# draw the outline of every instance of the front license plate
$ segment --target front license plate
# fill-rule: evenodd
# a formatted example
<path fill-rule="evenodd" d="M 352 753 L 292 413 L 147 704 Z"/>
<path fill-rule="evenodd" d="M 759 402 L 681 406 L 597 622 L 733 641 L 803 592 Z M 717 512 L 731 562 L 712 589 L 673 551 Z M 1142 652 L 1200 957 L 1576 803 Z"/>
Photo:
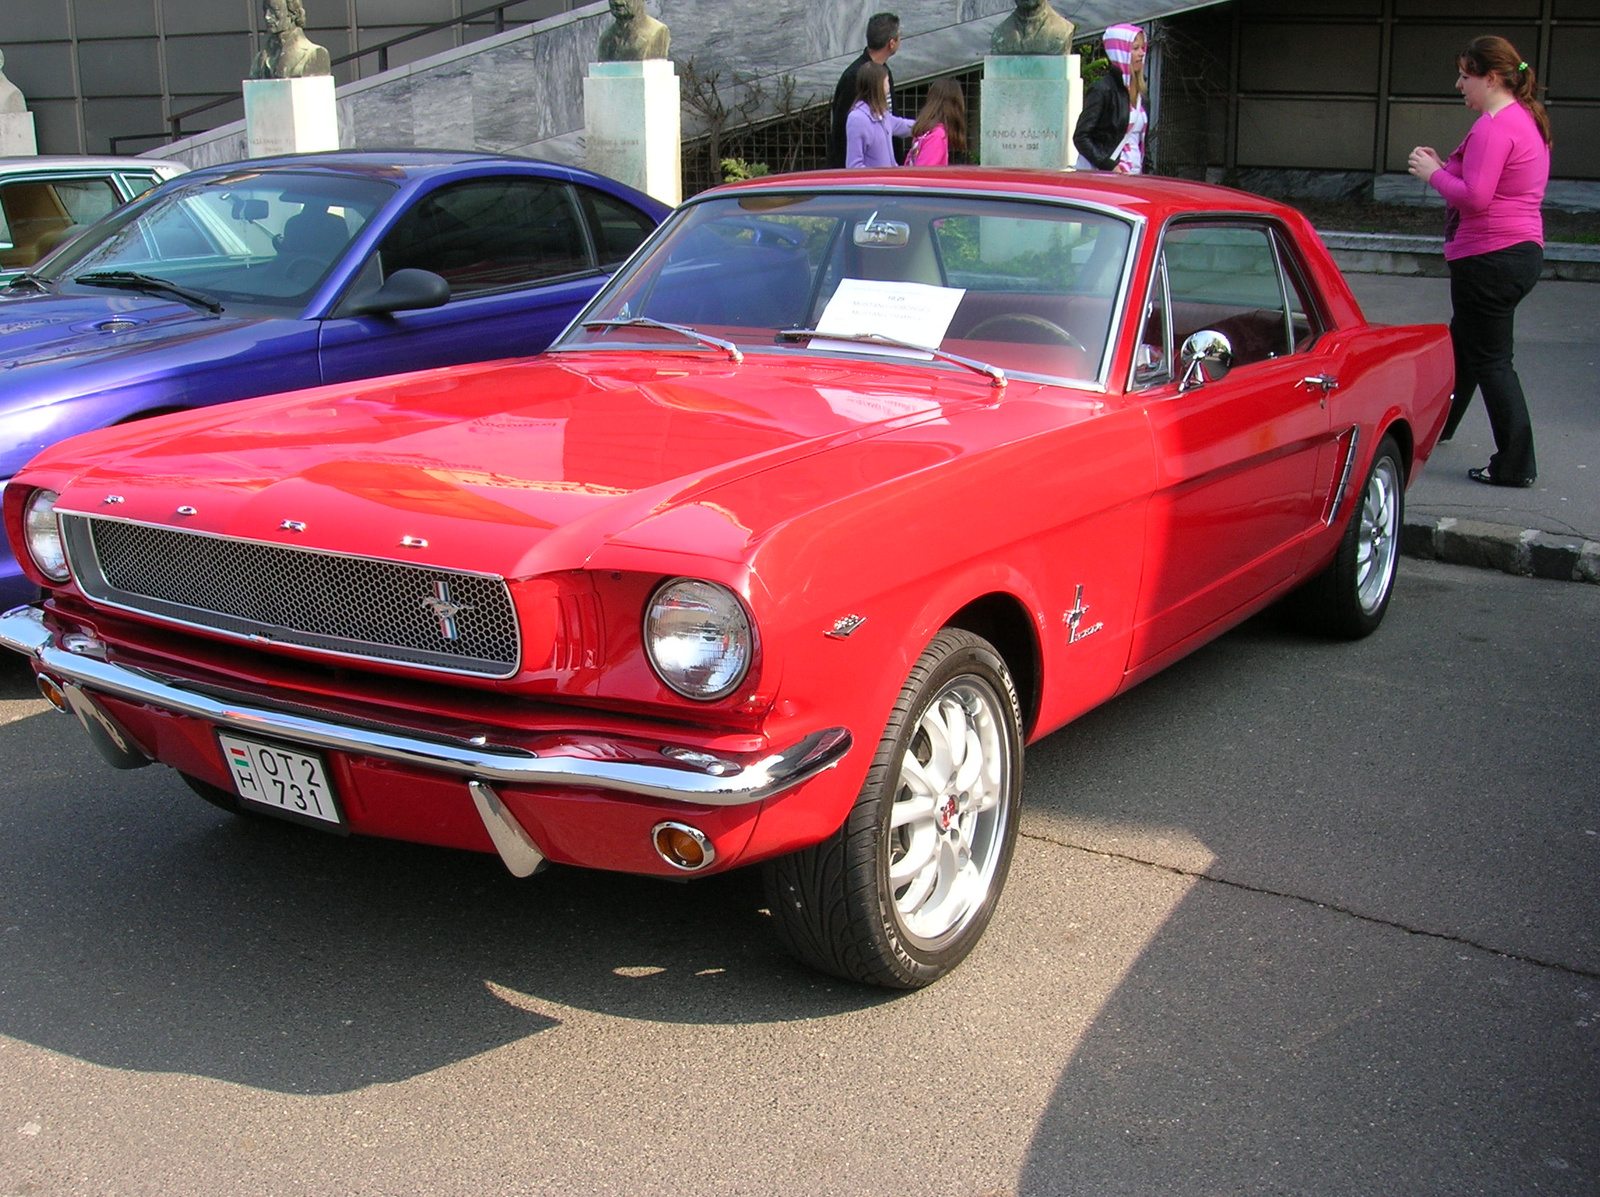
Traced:
<path fill-rule="evenodd" d="M 246 803 L 294 818 L 342 826 L 340 810 L 322 757 L 294 749 L 219 733 L 218 737 L 238 795 Z"/>

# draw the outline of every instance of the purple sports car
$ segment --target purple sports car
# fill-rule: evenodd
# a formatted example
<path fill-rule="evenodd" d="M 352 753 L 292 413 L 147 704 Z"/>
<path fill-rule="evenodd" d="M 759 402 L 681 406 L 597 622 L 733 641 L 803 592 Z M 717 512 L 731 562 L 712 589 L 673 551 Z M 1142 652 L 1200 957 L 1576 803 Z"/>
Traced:
<path fill-rule="evenodd" d="M 548 163 L 468 152 L 332 152 L 239 162 L 187 173 L 112 214 L 0 290 L 0 488 L 41 448 L 75 433 L 172 411 L 378 375 L 538 353 L 670 210 L 656 200 L 601 175 Z M 35 594 L 0 539 L 0 611 Z"/>

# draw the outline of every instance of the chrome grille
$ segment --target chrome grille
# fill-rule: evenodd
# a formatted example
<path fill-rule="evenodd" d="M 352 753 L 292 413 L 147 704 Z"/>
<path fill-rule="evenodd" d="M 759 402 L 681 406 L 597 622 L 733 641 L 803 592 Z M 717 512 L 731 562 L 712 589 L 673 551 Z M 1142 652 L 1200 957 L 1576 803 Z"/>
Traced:
<path fill-rule="evenodd" d="M 500 578 L 181 531 L 120 520 L 63 515 L 62 521 L 73 571 L 85 593 L 97 601 L 195 626 L 353 656 L 494 677 L 514 675 L 520 661 L 518 628 L 508 589 Z M 458 608 L 451 619 L 440 618 L 439 609 L 443 598 Z"/>

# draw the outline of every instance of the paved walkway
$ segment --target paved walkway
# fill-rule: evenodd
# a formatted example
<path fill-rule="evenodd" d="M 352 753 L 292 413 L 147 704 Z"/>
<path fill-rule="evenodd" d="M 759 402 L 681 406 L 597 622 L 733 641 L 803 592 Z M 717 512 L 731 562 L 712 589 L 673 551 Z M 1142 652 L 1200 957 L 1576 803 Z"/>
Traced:
<path fill-rule="evenodd" d="M 1476 400 L 1451 442 L 1439 445 L 1409 493 L 1404 546 L 1408 554 L 1544 577 L 1600 582 L 1600 284 L 1549 280 L 1541 282 L 1518 310 L 1517 366 L 1529 399 L 1539 464 L 1539 482 L 1528 490 L 1485 487 L 1466 478 L 1466 469 L 1486 463 L 1494 445 L 1481 400 Z M 1348 272 L 1346 276 L 1371 321 L 1391 323 L 1448 322 L 1450 309 L 1447 279 Z"/>

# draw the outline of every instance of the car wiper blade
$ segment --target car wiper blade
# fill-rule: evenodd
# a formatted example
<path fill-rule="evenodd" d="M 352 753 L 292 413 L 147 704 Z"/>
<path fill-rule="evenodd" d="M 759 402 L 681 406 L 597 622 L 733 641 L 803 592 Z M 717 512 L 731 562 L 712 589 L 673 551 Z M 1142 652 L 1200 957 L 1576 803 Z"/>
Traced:
<path fill-rule="evenodd" d="M 940 348 L 918 344 L 877 333 L 831 333 L 813 329 L 796 329 L 780 330 L 777 334 L 778 339 L 795 341 L 813 338 L 867 344 L 878 344 L 927 354 L 938 360 L 948 361 L 987 376 L 994 388 L 1004 388 L 1008 381 L 1005 371 L 994 365 L 948 352 Z"/>
<path fill-rule="evenodd" d="M 744 355 L 733 342 L 701 332 L 691 327 L 658 321 L 648 317 L 635 317 L 630 319 L 585 321 L 581 327 L 586 330 L 608 328 L 644 327 L 670 331 L 701 344 L 723 350 L 735 363 L 744 361 Z"/>
<path fill-rule="evenodd" d="M 74 282 L 85 285 L 107 287 L 171 295 L 201 309 L 215 314 L 224 311 L 223 305 L 214 297 L 158 277 L 131 271 L 98 271 L 75 277 Z"/>
<path fill-rule="evenodd" d="M 14 277 L 6 282 L 4 289 L 9 290 L 13 288 L 28 285 L 43 293 L 48 293 L 52 291 L 50 284 L 40 276 L 29 272 L 25 272 Z"/>

